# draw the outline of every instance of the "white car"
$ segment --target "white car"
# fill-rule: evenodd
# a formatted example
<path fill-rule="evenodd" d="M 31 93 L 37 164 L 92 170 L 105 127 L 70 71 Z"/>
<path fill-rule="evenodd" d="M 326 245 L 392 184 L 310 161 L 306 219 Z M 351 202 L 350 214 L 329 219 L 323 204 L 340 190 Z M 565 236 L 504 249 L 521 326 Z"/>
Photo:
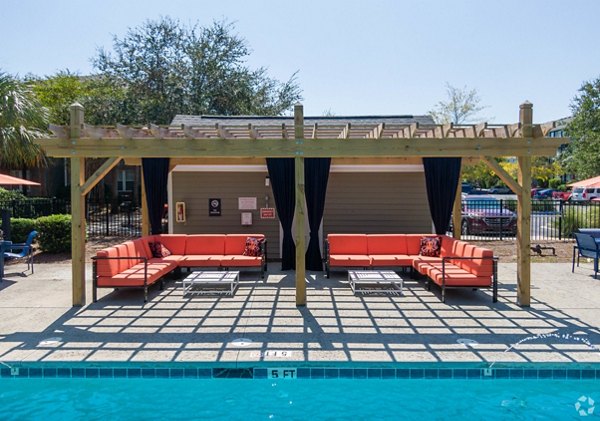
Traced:
<path fill-rule="evenodd" d="M 600 198 L 600 188 L 586 187 L 574 187 L 572 193 L 570 201 L 589 201 L 595 198 Z"/>

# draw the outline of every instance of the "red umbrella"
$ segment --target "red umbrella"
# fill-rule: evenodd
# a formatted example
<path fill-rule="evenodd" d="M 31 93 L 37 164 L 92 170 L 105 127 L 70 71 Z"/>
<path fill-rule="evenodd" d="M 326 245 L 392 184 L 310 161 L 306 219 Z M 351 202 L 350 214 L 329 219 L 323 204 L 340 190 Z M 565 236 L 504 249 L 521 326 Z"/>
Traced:
<path fill-rule="evenodd" d="M 20 185 L 35 186 L 39 186 L 40 184 L 39 183 L 20 178 L 4 174 L 0 174 L 0 185 Z"/>

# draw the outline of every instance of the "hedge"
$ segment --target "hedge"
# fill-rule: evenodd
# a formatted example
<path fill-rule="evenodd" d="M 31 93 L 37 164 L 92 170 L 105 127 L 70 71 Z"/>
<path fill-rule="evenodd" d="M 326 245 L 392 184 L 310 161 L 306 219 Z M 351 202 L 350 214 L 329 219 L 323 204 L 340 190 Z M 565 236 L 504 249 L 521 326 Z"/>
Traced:
<path fill-rule="evenodd" d="M 38 230 L 37 229 L 36 219 L 22 218 L 11 218 L 11 234 L 10 238 L 13 243 L 24 243 L 27 238 L 29 233 L 34 230 Z"/>
<path fill-rule="evenodd" d="M 38 218 L 35 220 L 38 232 L 39 232 L 38 243 L 41 250 L 50 253 L 56 253 L 69 252 L 71 249 L 71 215 L 58 214 Z"/>

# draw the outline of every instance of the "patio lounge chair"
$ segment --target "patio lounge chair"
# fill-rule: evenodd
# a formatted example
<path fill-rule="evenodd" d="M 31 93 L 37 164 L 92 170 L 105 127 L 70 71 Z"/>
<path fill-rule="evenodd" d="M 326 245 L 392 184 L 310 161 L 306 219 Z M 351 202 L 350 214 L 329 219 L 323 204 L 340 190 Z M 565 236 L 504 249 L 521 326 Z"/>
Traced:
<path fill-rule="evenodd" d="M 32 243 L 36 236 L 37 238 L 38 232 L 34 230 L 29 233 L 25 243 L 16 244 L 12 244 L 6 247 L 9 251 L 4 252 L 4 260 L 21 259 L 26 259 L 27 265 L 27 270 L 31 269 L 32 274 L 34 273 L 33 264 L 33 248 Z"/>
<path fill-rule="evenodd" d="M 577 233 L 573 233 L 576 240 L 576 244 L 573 248 L 572 272 L 574 272 L 576 256 L 577 258 L 577 266 L 579 266 L 580 257 L 590 258 L 594 259 L 594 277 L 597 278 L 598 269 L 600 254 L 600 244 L 591 234 Z"/>

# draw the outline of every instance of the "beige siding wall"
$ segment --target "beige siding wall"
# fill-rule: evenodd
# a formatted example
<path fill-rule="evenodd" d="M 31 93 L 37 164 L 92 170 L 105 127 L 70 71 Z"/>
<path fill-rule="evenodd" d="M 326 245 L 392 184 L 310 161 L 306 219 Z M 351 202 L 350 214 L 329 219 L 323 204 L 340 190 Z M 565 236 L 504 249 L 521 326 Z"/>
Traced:
<path fill-rule="evenodd" d="M 259 209 L 265 206 L 265 196 L 269 195 L 269 206 L 275 208 L 271 188 L 264 185 L 267 172 L 182 172 L 174 171 L 172 175 L 173 195 L 173 203 L 181 201 L 186 203 L 186 223 L 173 223 L 173 233 L 198 233 L 261 233 L 266 235 L 268 242 L 268 257 L 279 257 L 279 223 L 277 219 L 260 219 Z M 257 197 L 257 210 L 249 211 L 242 211 L 238 209 L 238 197 Z M 208 216 L 209 198 L 221 198 L 221 216 Z M 251 212 L 253 217 L 253 226 L 241 226 L 241 212 Z"/>
<path fill-rule="evenodd" d="M 428 233 L 432 231 L 423 173 L 343 173 L 331 172 L 329 180 L 323 225 L 323 235 L 330 233 Z M 186 203 L 187 223 L 173 223 L 173 233 L 263 233 L 268 237 L 268 258 L 279 258 L 279 220 L 261 220 L 258 210 L 253 211 L 253 226 L 241 226 L 241 212 L 238 208 L 238 197 L 257 197 L 257 208 L 265 207 L 265 196 L 269 195 L 269 207 L 275 207 L 271 187 L 265 187 L 266 172 L 172 172 L 173 202 L 182 201 Z M 221 198 L 222 215 L 218 217 L 208 217 L 208 198 Z"/>
<path fill-rule="evenodd" d="M 428 233 L 432 232 L 432 224 L 428 206 L 424 176 L 424 172 L 408 173 L 401 172 L 377 173 L 341 173 L 331 172 L 329 180 L 323 226 L 323 235 L 330 233 Z"/>

